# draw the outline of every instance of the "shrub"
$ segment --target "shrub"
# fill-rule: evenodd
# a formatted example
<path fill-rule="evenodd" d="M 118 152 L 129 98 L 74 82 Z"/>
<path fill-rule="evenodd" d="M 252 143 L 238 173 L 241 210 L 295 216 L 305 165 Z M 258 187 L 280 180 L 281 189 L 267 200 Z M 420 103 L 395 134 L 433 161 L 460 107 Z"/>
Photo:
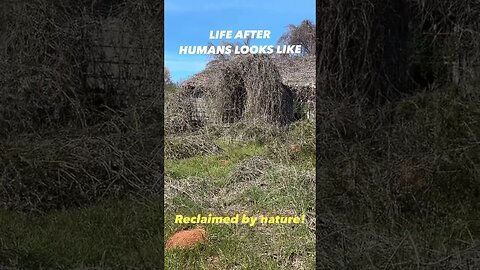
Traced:
<path fill-rule="evenodd" d="M 161 152 L 158 138 L 140 133 L 128 133 L 97 137 L 82 136 L 72 137 L 56 137 L 39 139 L 28 137 L 11 142 L 0 142 L 0 148 L 4 151 L 0 152 L 0 170 L 3 172 L 0 179 L 0 206 L 12 209 L 23 210 L 38 210 L 42 211 L 65 208 L 93 202 L 106 196 L 122 196 L 141 192 L 146 193 L 159 191 L 161 186 Z"/>

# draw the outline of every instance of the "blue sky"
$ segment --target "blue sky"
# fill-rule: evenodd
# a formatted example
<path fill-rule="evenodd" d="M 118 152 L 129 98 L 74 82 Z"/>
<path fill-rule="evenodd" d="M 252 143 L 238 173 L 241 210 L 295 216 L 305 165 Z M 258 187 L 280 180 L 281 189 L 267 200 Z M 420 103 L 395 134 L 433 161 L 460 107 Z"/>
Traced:
<path fill-rule="evenodd" d="M 202 70 L 205 66 L 209 59 L 207 55 L 180 55 L 178 51 L 180 46 L 191 45 L 207 45 L 209 41 L 219 45 L 220 40 L 209 40 L 210 30 L 233 30 L 233 35 L 239 30 L 271 30 L 271 39 L 253 39 L 250 45 L 275 45 L 279 37 L 286 31 L 289 24 L 298 25 L 304 18 L 315 22 L 315 0 L 301 0 L 289 1 L 285 0 L 269 1 L 247 0 L 206 0 L 202 1 L 194 0 L 165 0 L 165 66 L 169 68 L 173 80 L 178 82 L 186 79 Z"/>

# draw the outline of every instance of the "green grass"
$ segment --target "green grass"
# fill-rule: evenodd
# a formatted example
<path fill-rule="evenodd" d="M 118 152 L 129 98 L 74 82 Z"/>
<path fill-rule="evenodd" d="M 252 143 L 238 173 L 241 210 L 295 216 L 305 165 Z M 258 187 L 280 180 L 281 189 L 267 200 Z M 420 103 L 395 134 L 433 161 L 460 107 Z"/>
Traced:
<path fill-rule="evenodd" d="M 177 250 L 167 253 L 166 262 L 166 269 L 272 269 L 294 269 L 292 264 L 299 257 L 306 257 L 305 247 L 301 241 L 311 242 L 310 238 L 315 235 L 299 226 L 291 228 L 277 227 L 263 228 L 264 230 L 257 232 L 253 229 L 246 227 L 222 226 L 214 225 L 206 227 L 212 237 L 206 245 L 198 247 L 192 250 Z M 314 263 L 311 259 L 310 261 L 296 269 L 314 269 Z"/>
<path fill-rule="evenodd" d="M 185 226 L 173 223 L 174 214 L 222 213 L 235 213 L 281 215 L 299 215 L 307 211 L 310 215 L 309 220 L 313 220 L 314 174 L 314 163 L 304 161 L 309 159 L 307 154 L 298 162 L 284 162 L 283 158 L 274 159 L 268 156 L 268 150 L 273 144 L 251 140 L 247 142 L 225 140 L 219 137 L 213 141 L 223 150 L 219 153 L 211 155 L 202 154 L 184 159 L 166 160 L 166 209 L 160 204 L 161 200 L 150 195 L 144 198 L 138 195 L 122 196 L 115 198 L 96 200 L 79 207 L 43 212 L 19 212 L 11 210 L 0 210 L 0 268 L 4 266 L 16 269 L 158 269 L 163 262 L 162 250 L 164 238 Z M 314 269 L 315 241 L 313 223 L 292 226 L 279 224 L 250 227 L 238 225 L 208 225 L 209 242 L 192 250 L 168 252 L 165 258 L 165 269 Z M 239 165 L 249 168 L 256 162 L 248 161 L 255 158 L 268 161 L 268 166 L 260 168 L 255 177 L 245 176 Z M 165 225 L 165 235 L 161 234 L 161 225 Z M 187 192 L 176 192 L 175 186 Z M 160 219 L 165 212 L 165 220 Z"/>
<path fill-rule="evenodd" d="M 191 158 L 178 160 L 173 160 L 165 159 L 165 169 L 166 173 L 178 178 L 184 178 L 189 176 L 210 177 L 219 180 L 225 179 L 233 167 L 235 163 L 247 157 L 263 154 L 265 150 L 265 147 L 256 143 L 250 143 L 243 145 L 231 145 L 220 142 L 219 145 L 224 150 L 223 154 L 216 155 L 196 156 Z"/>
<path fill-rule="evenodd" d="M 109 269 L 159 269 L 162 262 L 161 251 L 163 243 L 163 236 L 160 232 L 162 222 L 161 218 L 163 209 L 158 199 L 146 200 L 142 201 L 125 199 L 106 201 L 90 206 L 42 215 L 34 214 L 21 214 L 16 212 L 0 211 L 0 262 L 19 269 L 69 269 L 81 267 L 97 267 Z"/>
<path fill-rule="evenodd" d="M 295 269 L 313 269 L 314 263 L 314 243 L 315 235 L 313 230 L 301 225 L 276 225 L 256 225 L 252 227 L 245 225 L 209 225 L 205 226 L 209 236 L 207 243 L 192 250 L 174 250 L 166 253 L 165 263 L 166 269 L 230 269 L 234 268 L 243 269 L 292 269 L 296 259 L 302 265 Z M 165 235 L 171 235 L 180 228 L 172 224 L 172 219 L 168 219 L 169 213 L 166 213 Z"/>
<path fill-rule="evenodd" d="M 291 163 L 285 163 L 283 158 L 269 159 L 268 149 L 279 144 L 250 141 L 246 144 L 220 138 L 215 141 L 224 151 L 220 154 L 196 156 L 191 158 L 171 160 L 167 159 L 165 163 L 165 171 L 168 176 L 166 194 L 172 199 L 167 201 L 167 207 L 165 211 L 165 236 L 168 237 L 179 230 L 196 226 L 191 224 L 174 224 L 175 214 L 190 215 L 203 214 L 232 215 L 238 214 L 259 215 L 299 215 L 308 211 L 310 215 L 309 220 L 313 219 L 314 205 L 314 167 L 313 157 L 305 156 Z M 210 237 L 207 243 L 191 250 L 174 250 L 166 253 L 165 264 L 166 269 L 314 269 L 315 258 L 315 237 L 312 223 L 293 225 L 275 224 L 250 226 L 238 224 L 209 224 L 205 226 Z M 266 165 L 260 166 L 260 160 L 265 160 Z M 254 170 L 253 177 L 249 174 Z M 187 192 L 177 192 L 182 190 Z"/>

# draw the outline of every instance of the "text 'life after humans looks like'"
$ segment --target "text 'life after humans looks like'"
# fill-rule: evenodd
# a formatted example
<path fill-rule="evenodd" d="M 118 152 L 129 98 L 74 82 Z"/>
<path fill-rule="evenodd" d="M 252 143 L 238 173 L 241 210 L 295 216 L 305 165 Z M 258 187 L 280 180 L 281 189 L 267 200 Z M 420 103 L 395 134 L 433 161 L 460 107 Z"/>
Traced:
<path fill-rule="evenodd" d="M 238 30 L 234 36 L 232 30 L 211 30 L 210 33 L 209 38 L 210 40 L 221 39 L 244 39 L 248 38 L 255 39 L 269 39 L 271 36 L 271 31 L 269 30 Z"/>

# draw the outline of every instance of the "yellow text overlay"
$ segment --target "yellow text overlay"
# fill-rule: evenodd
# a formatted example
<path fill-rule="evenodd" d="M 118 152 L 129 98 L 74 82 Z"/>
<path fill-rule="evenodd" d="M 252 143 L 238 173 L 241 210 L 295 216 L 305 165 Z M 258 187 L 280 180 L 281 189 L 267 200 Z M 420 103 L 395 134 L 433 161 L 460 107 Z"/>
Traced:
<path fill-rule="evenodd" d="M 273 216 L 267 216 L 263 215 L 257 216 L 251 216 L 244 214 L 237 214 L 233 216 L 216 216 L 211 214 L 205 215 L 199 214 L 195 216 L 186 216 L 178 214 L 175 217 L 175 223 L 178 224 L 240 224 L 245 225 L 254 226 L 258 224 L 305 224 L 305 214 L 298 216 L 283 216 L 279 215 Z"/>

